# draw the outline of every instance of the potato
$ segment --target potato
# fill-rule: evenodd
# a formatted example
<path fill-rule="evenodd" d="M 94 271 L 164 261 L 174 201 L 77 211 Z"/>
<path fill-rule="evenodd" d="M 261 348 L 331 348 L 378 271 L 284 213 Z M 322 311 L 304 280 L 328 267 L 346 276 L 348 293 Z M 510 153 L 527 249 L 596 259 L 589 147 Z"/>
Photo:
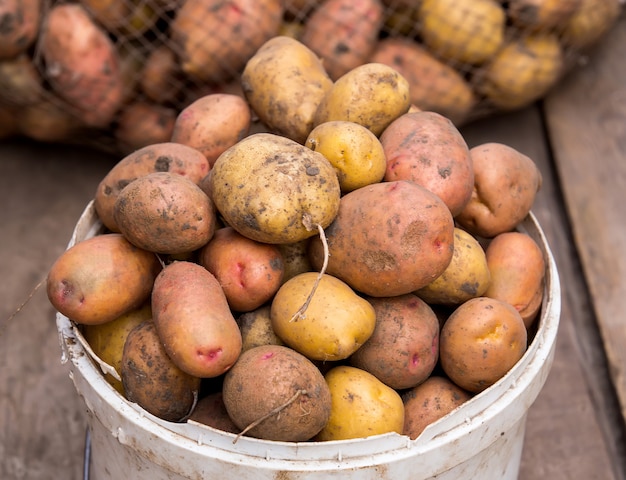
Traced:
<path fill-rule="evenodd" d="M 308 238 L 299 242 L 282 244 L 278 245 L 280 251 L 284 262 L 284 268 L 283 283 L 298 274 L 311 271 L 313 269 L 308 256 Z"/>
<path fill-rule="evenodd" d="M 324 156 L 289 139 L 269 133 L 258 133 L 249 136 L 228 149 L 217 160 L 212 169 L 209 188 L 215 205 L 227 224 L 243 235 L 260 242 L 276 244 L 297 242 L 318 234 L 316 224 L 324 228 L 330 224 L 338 211 L 341 192 L 338 179 L 333 167 Z"/>
<path fill-rule="evenodd" d="M 325 231 L 328 243 L 329 255 L 327 273 L 341 279 L 357 291 L 373 297 L 385 297 L 411 293 L 429 283 L 441 274 L 451 261 L 454 249 L 454 223 L 449 210 L 440 198 L 420 185 L 409 181 L 375 183 L 342 196 L 337 217 Z M 309 255 L 314 268 L 319 270 L 323 263 L 323 248 L 320 240 L 315 238 L 310 241 Z"/>
<path fill-rule="evenodd" d="M 283 9 L 281 0 L 234 0 L 227 2 L 220 0 L 186 0 L 177 11 L 176 15 L 169 25 L 171 33 L 171 39 L 179 54 L 182 70 L 188 76 L 197 80 L 215 83 L 233 78 L 244 66 L 246 62 L 263 44 L 277 33 L 281 24 Z"/>
<path fill-rule="evenodd" d="M 442 376 L 431 376 L 422 383 L 402 393 L 402 399 L 404 404 L 405 416 L 403 434 L 408 436 L 413 440 L 417 438 L 427 426 L 442 418 L 472 398 L 471 394 L 459 387 L 447 378 Z"/>
<path fill-rule="evenodd" d="M 331 79 L 335 80 L 354 68 L 366 63 L 377 42 L 380 30 L 382 26 L 384 9 L 380 0 L 324 0 L 307 19 L 300 40 L 320 57 Z"/>
<path fill-rule="evenodd" d="M 199 251 L 199 263 L 215 276 L 222 287 L 231 310 L 242 312 L 252 311 L 269 301 L 274 295 L 282 283 L 284 271 L 284 265 L 281 253 L 276 245 L 267 244 L 255 241 L 240 234 L 231 227 L 225 227 L 217 230 L 212 239 Z"/>
<path fill-rule="evenodd" d="M 528 31 L 547 30 L 556 29 L 562 27 L 580 7 L 582 0 L 510 0 L 508 8 L 508 14 L 514 24 Z"/>
<path fill-rule="evenodd" d="M 125 341 L 130 331 L 136 326 L 143 322 L 152 320 L 152 314 L 149 300 L 138 308 L 130 311 L 113 320 L 102 324 L 92 325 L 84 325 L 82 330 L 83 336 L 99 359 L 113 367 L 121 377 L 122 359 Z M 115 378 L 111 375 L 107 373 L 103 376 L 121 395 L 125 396 L 122 381 Z"/>
<path fill-rule="evenodd" d="M 222 391 L 209 394 L 199 399 L 195 408 L 188 419 L 226 432 L 235 433 L 240 431 L 229 416 L 224 404 Z"/>
<path fill-rule="evenodd" d="M 531 103 L 537 99 L 544 96 L 555 83 L 563 72 L 564 64 L 563 52 L 557 35 L 553 33 L 536 33 L 510 40 L 502 48 L 484 68 L 477 83 L 477 88 L 495 108 L 502 110 L 518 109 Z"/>
<path fill-rule="evenodd" d="M 0 102 L 13 106 L 23 106 L 32 105 L 40 102 L 44 94 L 43 81 L 39 72 L 33 60 L 27 54 L 23 54 L 8 60 L 0 60 Z"/>
<path fill-rule="evenodd" d="M 471 86 L 459 72 L 449 65 L 441 61 L 416 42 L 408 38 L 398 37 L 390 37 L 380 40 L 369 61 L 388 65 L 398 71 L 409 83 L 410 100 L 412 104 L 418 106 L 421 110 L 437 112 L 448 118 L 456 125 L 461 125 L 466 121 L 477 103 L 477 98 Z"/>
<path fill-rule="evenodd" d="M 154 172 L 136 179 L 120 191 L 114 205 L 113 215 L 120 232 L 132 243 L 143 249 L 157 253 L 174 255 L 187 253 L 201 248 L 213 237 L 216 226 L 216 212 L 211 199 L 201 190 L 199 186 L 188 178 L 171 172 Z"/>
<path fill-rule="evenodd" d="M 81 131 L 83 126 L 79 120 L 72 114 L 67 106 L 57 98 L 53 97 L 43 99 L 37 103 L 21 107 L 15 109 L 15 121 L 18 131 L 23 135 L 31 139 L 42 142 L 63 142 L 74 140 Z"/>
<path fill-rule="evenodd" d="M 284 342 L 277 336 L 272 327 L 271 318 L 271 304 L 266 304 L 252 311 L 241 314 L 236 320 L 242 336 L 242 352 L 256 346 L 265 345 L 284 345 Z"/>
<path fill-rule="evenodd" d="M 350 358 L 350 364 L 372 374 L 385 384 L 396 390 L 411 388 L 423 382 L 430 376 L 438 361 L 439 341 L 439 320 L 431 308 L 417 296 L 412 294 L 406 294 L 394 297 L 368 298 L 376 313 L 376 322 L 373 334 Z"/>
<path fill-rule="evenodd" d="M 382 181 L 384 176 L 387 164 L 384 149 L 378 138 L 367 128 L 354 122 L 340 121 L 331 121 L 320 124 L 311 131 L 305 142 L 305 146 L 324 155 L 330 162 L 336 170 L 342 192 L 348 192 L 364 186 Z"/>
<path fill-rule="evenodd" d="M 435 112 L 405 113 L 392 122 L 385 130 L 380 137 L 387 161 L 385 176 L 385 181 L 409 180 L 421 185 L 441 198 L 454 216 L 458 215 L 470 200 L 474 185 L 474 175 L 472 161 L 468 146 L 460 132 L 449 119 Z"/>
<path fill-rule="evenodd" d="M 136 403 L 150 413 L 164 420 L 175 422 L 180 422 L 186 419 L 196 405 L 201 380 L 180 370 L 172 361 L 163 347 L 153 322 L 148 321 L 138 325 L 129 332 L 124 346 L 121 371 L 122 380 L 127 399 L 131 402 Z"/>
<path fill-rule="evenodd" d="M 401 434 L 404 421 L 404 407 L 400 395 L 393 389 L 383 383 L 370 373 L 351 366 L 341 365 L 333 368 L 326 373 L 325 378 L 330 390 L 332 406 L 328 422 L 315 438 L 316 441 L 328 441 L 354 439 L 393 432 Z"/>
<path fill-rule="evenodd" d="M 208 161 L 201 152 L 191 147 L 171 142 L 164 142 L 146 146 L 128 154 L 115 164 L 99 183 L 94 196 L 94 207 L 100 219 L 105 226 L 112 231 L 119 231 L 113 215 L 114 205 L 122 189 L 139 177 L 156 172 L 171 172 L 187 177 L 198 185 L 211 169 Z"/>
<path fill-rule="evenodd" d="M 0 59 L 12 59 L 27 51 L 34 44 L 39 32 L 40 22 L 42 15 L 42 0 L 4 0 L 0 5 L 0 15 L 2 26 L 0 30 Z"/>
<path fill-rule="evenodd" d="M 562 33 L 562 41 L 564 45 L 570 46 L 576 49 L 586 49 L 594 44 L 604 35 L 605 35 L 618 19 L 622 10 L 620 0 L 606 0 L 602 1 L 592 0 L 581 0 L 580 6 L 574 14 L 569 18 L 564 27 Z"/>
<path fill-rule="evenodd" d="M 166 266 L 155 280 L 152 296 L 153 321 L 166 351 L 176 365 L 184 371 L 192 375 L 203 378 L 212 378 L 223 374 L 230 369 L 240 355 L 242 342 L 238 326 L 230 310 L 224 293 L 216 278 L 203 267 L 195 263 L 186 261 L 176 261 Z"/>
<path fill-rule="evenodd" d="M 180 94 L 184 83 L 183 75 L 175 53 L 170 46 L 166 44 L 162 44 L 149 51 L 146 55 L 143 65 L 139 74 L 139 86 L 141 90 L 147 98 L 157 103 L 164 104 L 175 101 Z"/>
<path fill-rule="evenodd" d="M 491 275 L 484 249 L 475 237 L 462 229 L 455 227 L 454 232 L 454 252 L 451 262 L 441 275 L 430 283 L 415 292 L 421 298 L 429 304 L 438 304 L 450 306 L 458 305 L 472 298 L 483 296 L 490 285 Z"/>
<path fill-rule="evenodd" d="M 98 324 L 111 321 L 140 306 L 149 298 L 155 278 L 160 270 L 160 263 L 154 254 L 133 246 L 120 234 L 112 233 L 92 237 L 75 244 L 60 255 L 49 270 L 46 281 L 48 299 L 55 309 L 75 322 L 82 324 Z"/>
<path fill-rule="evenodd" d="M 54 4 L 48 12 L 42 25 L 39 43 L 43 60 L 47 64 L 46 76 L 53 90 L 73 107 L 77 116 L 87 125 L 95 127 L 107 127 L 121 106 L 124 92 L 124 84 L 120 69 L 120 59 L 115 46 L 105 31 L 95 23 L 81 4 Z"/>
<path fill-rule="evenodd" d="M 440 341 L 440 364 L 447 376 L 458 386 L 472 393 L 479 393 L 495 383 L 501 378 L 521 359 L 527 348 L 527 331 L 519 312 L 508 303 L 486 297 L 480 297 L 469 300 L 457 307 L 445 322 L 441 330 Z"/>
<path fill-rule="evenodd" d="M 541 307 L 544 292 L 546 263 L 541 250 L 536 242 L 529 236 L 520 232 L 507 232 L 498 235 L 490 242 L 486 250 L 486 260 L 492 279 L 488 289 L 484 292 L 485 296 L 508 302 L 516 308 L 522 317 L 527 328 L 533 324 Z"/>
<path fill-rule="evenodd" d="M 313 127 L 314 117 L 320 103 L 333 84 L 321 61 L 310 49 L 300 42 L 290 37 L 278 36 L 264 43 L 246 64 L 241 76 L 241 82 L 245 97 L 258 117 L 271 131 L 300 143 L 304 142 Z"/>
<path fill-rule="evenodd" d="M 320 371 L 310 360 L 288 347 L 276 345 L 266 345 L 253 348 L 242 353 L 235 365 L 225 374 L 223 386 L 223 397 L 227 412 L 239 429 L 244 430 L 255 422 L 260 422 L 245 433 L 250 436 L 270 440 L 293 442 L 307 441 L 316 435 L 326 423 L 329 417 L 331 406 L 330 391 Z"/>
<path fill-rule="evenodd" d="M 456 61 L 474 65 L 483 63 L 492 57 L 503 44 L 506 19 L 505 9 L 496 0 L 423 0 L 418 8 L 418 18 L 421 23 L 420 33 L 427 48 L 434 53 L 448 61 Z"/>
<path fill-rule="evenodd" d="M 126 23 L 131 12 L 132 3 L 122 0 L 80 0 L 80 2 L 94 19 L 105 27 L 108 31 L 114 31 L 119 29 Z"/>
<path fill-rule="evenodd" d="M 5 139 L 10 138 L 18 134 L 18 129 L 17 122 L 15 116 L 14 110 L 17 110 L 17 108 L 10 107 L 6 105 L 0 104 L 0 139 Z"/>
<path fill-rule="evenodd" d="M 170 141 L 194 147 L 205 155 L 211 166 L 215 163 L 217 157 L 227 149 L 249 134 L 251 120 L 251 113 L 247 103 L 242 97 L 237 95 L 216 93 L 201 97 L 185 107 L 177 116 Z"/>
<path fill-rule="evenodd" d="M 409 91 L 409 85 L 406 79 L 391 67 L 380 63 L 366 63 L 351 70 L 338 79 L 324 97 L 320 103 L 314 117 L 314 127 L 325 122 L 338 120 L 355 122 L 369 129 L 377 136 L 397 117 L 408 111 L 411 102 Z"/>
<path fill-rule="evenodd" d="M 322 275 L 309 302 L 306 304 L 318 277 L 318 272 L 305 272 L 294 277 L 282 285 L 271 302 L 271 324 L 274 332 L 285 344 L 312 360 L 333 361 L 346 359 L 361 347 L 373 333 L 376 321 L 376 313 L 371 304 L 353 291 L 346 283 L 330 275 Z"/>
<path fill-rule="evenodd" d="M 541 187 L 542 175 L 533 160 L 510 146 L 494 142 L 489 142 L 470 148 L 474 171 L 474 190 L 470 200 L 464 209 L 455 219 L 460 226 L 472 234 L 490 239 L 500 233 L 513 230 L 529 213 L 537 193 Z"/>
<path fill-rule="evenodd" d="M 123 107 L 118 116 L 113 132 L 119 151 L 126 155 L 144 147 L 151 145 L 170 142 L 175 126 L 177 111 L 172 108 L 141 100 L 135 100 Z"/>

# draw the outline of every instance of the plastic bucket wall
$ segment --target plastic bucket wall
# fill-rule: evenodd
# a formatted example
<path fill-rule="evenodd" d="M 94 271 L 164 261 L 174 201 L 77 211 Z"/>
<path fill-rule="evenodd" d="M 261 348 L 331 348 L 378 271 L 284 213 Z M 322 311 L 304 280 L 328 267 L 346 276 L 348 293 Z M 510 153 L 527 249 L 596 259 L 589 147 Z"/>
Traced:
<path fill-rule="evenodd" d="M 421 436 L 412 441 L 406 436 L 390 434 L 348 441 L 292 443 L 270 441 L 241 437 L 234 443 L 235 436 L 197 423 L 172 423 L 160 420 L 136 405 L 128 402 L 111 387 L 80 342 L 75 325 L 62 315 L 57 314 L 57 325 L 64 359 L 69 365 L 71 378 L 87 409 L 92 446 L 90 480 L 130 478 L 137 480 L 232 478 L 239 480 L 288 479 L 317 480 L 329 479 L 414 480 L 438 479 L 513 480 L 518 478 L 527 413 L 543 386 L 552 365 L 560 314 L 560 288 L 556 265 L 540 226 L 532 213 L 519 228 L 539 242 L 547 261 L 546 294 L 536 334 L 523 358 L 498 382 L 426 429 Z M 93 204 L 89 204 L 77 224 L 69 246 L 102 231 L 102 226 L 95 213 Z"/>

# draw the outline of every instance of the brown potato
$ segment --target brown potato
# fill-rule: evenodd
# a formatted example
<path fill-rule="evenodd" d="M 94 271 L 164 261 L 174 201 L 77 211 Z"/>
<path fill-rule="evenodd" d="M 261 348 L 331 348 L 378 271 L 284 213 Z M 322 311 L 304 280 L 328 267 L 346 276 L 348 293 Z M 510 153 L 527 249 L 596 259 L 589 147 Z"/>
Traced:
<path fill-rule="evenodd" d="M 282 0 L 235 0 L 227 2 L 220 0 L 187 0 L 182 5 L 169 25 L 171 32 L 171 39 L 180 52 L 181 67 L 185 74 L 194 79 L 215 83 L 233 78 L 244 66 L 246 62 L 262 44 L 278 33 L 281 24 L 283 13 Z"/>
<path fill-rule="evenodd" d="M 387 161 L 384 181 L 409 180 L 421 185 L 441 198 L 454 216 L 458 215 L 470 200 L 474 185 L 474 172 L 469 149 L 462 135 L 450 120 L 436 112 L 424 112 L 407 113 L 394 120 L 384 131 L 380 137 Z"/>
<path fill-rule="evenodd" d="M 120 59 L 115 46 L 105 31 L 95 22 L 81 4 L 64 3 L 53 5 L 48 12 L 43 23 L 40 36 L 41 55 L 47 65 L 46 76 L 53 90 L 70 104 L 81 121 L 90 126 L 104 127 L 110 124 L 121 105 L 124 94 L 124 84 L 120 68 Z"/>
<path fill-rule="evenodd" d="M 443 272 L 452 259 L 454 248 L 454 223 L 449 209 L 439 197 L 422 186 L 410 181 L 396 181 L 379 183 L 358 189 L 341 197 L 339 211 L 334 221 L 325 231 L 330 255 L 326 272 L 343 280 L 356 290 L 370 296 L 379 297 L 394 296 L 410 293 L 431 282 Z M 310 240 L 309 254 L 313 267 L 319 271 L 323 263 L 323 252 L 322 243 L 317 237 Z"/>
<path fill-rule="evenodd" d="M 195 263 L 186 261 L 176 261 L 166 266 L 155 280 L 152 296 L 153 321 L 166 351 L 174 363 L 185 372 L 201 378 L 212 378 L 223 374 L 230 369 L 240 355 L 242 342 L 238 326 L 230 310 L 224 293 L 216 278 L 203 267 Z"/>
<path fill-rule="evenodd" d="M 234 423 L 242 430 L 266 416 L 268 417 L 245 433 L 250 436 L 270 440 L 293 442 L 306 441 L 312 438 L 324 427 L 330 415 L 331 404 L 330 391 L 320 371 L 310 360 L 288 347 L 276 345 L 267 345 L 252 348 L 242 353 L 238 361 L 224 376 L 223 397 L 226 408 Z"/>
<path fill-rule="evenodd" d="M 519 313 L 515 308 L 506 302 L 486 297 L 479 297 L 467 301 L 455 309 L 445 322 L 441 330 L 440 341 L 440 363 L 447 376 L 458 386 L 472 393 L 481 392 L 498 381 L 520 360 L 527 348 L 527 330 Z"/>
<path fill-rule="evenodd" d="M 121 234 L 111 233 L 97 236 L 81 241 L 62 253 L 57 259 L 48 272 L 46 285 L 48 298 L 52 305 L 61 313 L 77 323 L 86 324 L 98 324 L 108 322 L 140 306 L 149 298 L 155 279 L 161 268 L 157 257 L 152 253 L 133 246 Z"/>
<path fill-rule="evenodd" d="M 431 308 L 416 295 L 407 294 L 394 297 L 376 298 L 368 298 L 376 313 L 376 324 L 373 334 L 350 358 L 350 364 L 372 374 L 385 384 L 397 390 L 411 388 L 423 382 L 430 376 L 438 361 L 439 341 L 439 320 Z"/>
<path fill-rule="evenodd" d="M 509 17 L 514 24 L 528 31 L 545 30 L 555 30 L 562 27 L 580 7 L 582 0 L 510 0 L 507 11 Z"/>
<path fill-rule="evenodd" d="M 470 115 L 477 102 L 477 98 L 470 85 L 457 70 L 437 58 L 427 50 L 410 38 L 396 37 L 390 37 L 380 40 L 369 61 L 386 64 L 398 71 L 409 82 L 410 96 L 411 102 L 422 110 L 437 112 L 449 119 L 457 126 L 461 125 Z"/>
<path fill-rule="evenodd" d="M 21 134 L 31 139 L 42 142 L 56 142 L 71 141 L 80 132 L 83 125 L 70 111 L 62 101 L 55 97 L 50 98 L 43 98 L 40 102 L 15 109 L 15 123 L 18 130 Z"/>
<path fill-rule="evenodd" d="M 21 106 L 32 105 L 40 102 L 44 94 L 43 81 L 41 75 L 31 57 L 25 53 L 12 59 L 6 60 L 0 60 L 0 102 L 13 106 Z"/>
<path fill-rule="evenodd" d="M 283 244 L 278 245 L 284 261 L 284 270 L 283 283 L 298 274 L 313 270 L 308 255 L 308 238 L 299 242 Z"/>
<path fill-rule="evenodd" d="M 177 114 L 176 109 L 141 100 L 136 100 L 124 106 L 119 113 L 114 131 L 114 135 L 120 152 L 127 155 L 141 148 L 151 145 L 169 142 L 173 134 Z"/>
<path fill-rule="evenodd" d="M 312 50 L 321 58 L 325 68 L 331 78 L 335 80 L 354 68 L 367 62 L 378 40 L 379 32 L 382 26 L 384 9 L 380 0 L 324 0 L 307 19 L 300 40 Z"/>
<path fill-rule="evenodd" d="M 175 53 L 169 45 L 164 44 L 156 47 L 147 54 L 139 75 L 139 85 L 142 92 L 151 100 L 160 104 L 165 104 L 176 100 L 183 86 L 183 76 L 179 65 Z"/>
<path fill-rule="evenodd" d="M 225 227 L 217 230 L 212 239 L 199 251 L 199 263 L 216 277 L 223 289 L 231 309 L 240 312 L 246 312 L 254 310 L 269 301 L 274 295 L 282 283 L 284 272 L 284 262 L 278 246 L 255 241 L 240 234 L 231 227 Z"/>
<path fill-rule="evenodd" d="M 132 243 L 143 249 L 157 253 L 176 255 L 191 252 L 202 247 L 213 237 L 216 226 L 216 212 L 211 200 L 198 185 L 186 177 L 170 172 L 156 172 L 138 178 L 121 190 L 115 202 L 113 215 L 120 232 Z"/>
<path fill-rule="evenodd" d="M 472 398 L 471 394 L 459 387 L 447 378 L 442 376 L 431 376 L 422 383 L 403 393 L 402 398 L 405 409 L 405 417 L 403 434 L 408 436 L 413 440 L 417 438 L 427 426 L 438 420 Z"/>
<path fill-rule="evenodd" d="M 0 32 L 0 59 L 9 59 L 14 58 L 25 52 L 34 44 L 39 32 L 40 22 L 42 15 L 42 0 L 4 0 L 0 5 L 0 18 L 2 18 L 2 28 Z"/>
<path fill-rule="evenodd" d="M 119 231 L 113 215 L 114 205 L 121 190 L 137 178 L 155 172 L 171 172 L 187 177 L 198 185 L 211 169 L 208 161 L 202 153 L 191 147 L 176 143 L 164 142 L 146 146 L 127 155 L 114 165 L 98 185 L 94 197 L 94 207 L 100 219 L 105 226 L 112 231 Z"/>
<path fill-rule="evenodd" d="M 512 231 L 529 213 L 542 183 L 542 174 L 532 159 L 511 147 L 500 143 L 484 143 L 469 150 L 472 157 L 475 184 L 471 199 L 463 210 L 455 219 L 459 225 L 472 234 L 490 238 L 507 231 Z"/>
<path fill-rule="evenodd" d="M 510 303 L 518 310 L 528 329 L 533 323 L 541 307 L 544 292 L 546 263 L 541 250 L 536 242 L 529 236 L 520 232 L 507 232 L 498 235 L 490 242 L 486 250 L 486 259 L 492 280 L 484 295 Z"/>
<path fill-rule="evenodd" d="M 237 433 L 240 431 L 229 416 L 224 404 L 222 392 L 214 392 L 199 399 L 198 403 L 188 419 L 226 432 Z"/>
<path fill-rule="evenodd" d="M 184 108 L 177 116 L 171 136 L 171 141 L 194 147 L 205 155 L 211 167 L 219 155 L 246 136 L 250 130 L 251 114 L 248 103 L 239 95 L 217 93 L 204 96 L 196 100 Z"/>
<path fill-rule="evenodd" d="M 148 321 L 138 325 L 129 332 L 124 347 L 122 359 L 121 374 L 123 384 L 127 399 L 139 405 L 150 413 L 164 420 L 175 422 L 180 422 L 186 419 L 196 405 L 201 380 L 180 370 L 172 361 L 164 349 L 153 322 Z"/>

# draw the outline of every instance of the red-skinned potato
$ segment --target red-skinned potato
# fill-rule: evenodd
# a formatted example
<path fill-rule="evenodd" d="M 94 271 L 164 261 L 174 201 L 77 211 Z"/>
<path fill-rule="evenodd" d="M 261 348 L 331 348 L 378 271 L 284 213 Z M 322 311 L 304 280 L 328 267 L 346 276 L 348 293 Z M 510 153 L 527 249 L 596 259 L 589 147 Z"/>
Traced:
<path fill-rule="evenodd" d="M 201 265 L 186 261 L 176 261 L 166 266 L 155 280 L 152 296 L 152 304 L 153 320 L 164 347 L 173 362 L 182 370 L 192 375 L 202 378 L 211 378 L 221 375 L 230 369 L 240 355 L 242 344 L 240 330 L 230 310 L 224 293 L 217 279 Z"/>
<path fill-rule="evenodd" d="M 88 324 L 99 324 L 111 321 L 140 306 L 149 298 L 155 278 L 161 269 L 157 256 L 134 246 L 121 235 L 116 233 L 97 236 L 81 241 L 64 252 L 55 262 L 48 273 L 46 287 L 49 300 L 58 311 L 77 323 Z"/>
<path fill-rule="evenodd" d="M 120 58 L 115 46 L 105 31 L 95 22 L 81 4 L 64 3 L 52 5 L 41 28 L 40 43 L 42 57 L 47 66 L 46 73 L 52 89 L 74 109 L 77 116 L 88 126 L 105 127 L 110 123 L 121 106 L 124 94 L 124 84 L 120 66 Z"/>
<path fill-rule="evenodd" d="M 171 141 L 191 146 L 202 152 L 212 166 L 220 154 L 246 136 L 249 132 L 251 121 L 251 113 L 247 103 L 241 96 L 223 93 L 217 93 L 204 96 L 196 100 L 184 108 L 177 116 L 171 136 Z"/>
<path fill-rule="evenodd" d="M 413 292 L 432 281 L 443 272 L 452 259 L 454 248 L 454 223 L 449 209 L 439 197 L 422 186 L 410 181 L 397 181 L 373 184 L 353 191 L 341 197 L 338 213 L 334 220 L 325 230 L 330 255 L 328 261 L 327 273 L 340 278 L 354 289 L 370 296 L 379 297 L 394 296 Z M 322 267 L 324 255 L 322 241 L 318 238 L 311 238 L 309 248 L 310 261 L 317 271 Z"/>
<path fill-rule="evenodd" d="M 369 338 L 350 358 L 351 365 L 367 371 L 392 388 L 399 390 L 413 387 L 425 381 L 437 365 L 439 345 L 439 320 L 431 308 L 422 300 L 413 293 L 394 297 L 376 298 L 368 298 L 376 313 L 376 325 L 373 333 Z"/>
<path fill-rule="evenodd" d="M 454 216 L 458 215 L 469 201 L 474 187 L 474 175 L 471 156 L 467 144 L 459 131 L 449 119 L 435 112 L 421 111 L 402 115 L 395 120 L 385 129 L 380 137 L 387 161 L 387 166 L 384 179 L 388 181 L 406 180 L 418 183 L 441 198 Z"/>
<path fill-rule="evenodd" d="M 543 296 L 546 264 L 541 250 L 535 241 L 529 236 L 520 232 L 506 232 L 496 236 L 489 244 L 486 250 L 486 260 L 492 279 L 484 295 L 493 298 L 508 302 L 516 308 L 522 317 L 527 328 L 532 325 L 541 307 Z"/>
<path fill-rule="evenodd" d="M 324 0 L 306 21 L 300 40 L 318 55 L 322 59 L 325 69 L 334 81 L 352 69 L 367 62 L 378 40 L 379 32 L 383 22 L 384 8 L 379 0 Z"/>
<path fill-rule="evenodd" d="M 142 100 L 135 100 L 123 107 L 118 116 L 114 134 L 119 150 L 124 154 L 129 154 L 139 149 L 150 145 L 169 142 L 173 132 L 177 114 L 173 108 Z"/>
<path fill-rule="evenodd" d="M 194 148 L 180 144 L 169 142 L 148 145 L 128 154 L 115 164 L 100 182 L 97 187 L 94 198 L 94 206 L 102 223 L 112 231 L 119 231 L 113 215 L 114 205 L 121 190 L 134 180 L 145 175 L 156 172 L 170 172 L 187 177 L 198 185 L 210 170 L 210 166 L 205 156 Z"/>
<path fill-rule="evenodd" d="M 255 241 L 240 234 L 231 227 L 224 227 L 216 231 L 213 237 L 201 250 L 199 254 L 199 263 L 216 277 L 223 289 L 231 309 L 240 312 L 249 312 L 263 305 L 272 298 L 282 283 L 284 272 L 284 262 L 278 246 Z"/>
<path fill-rule="evenodd" d="M 20 54 L 25 52 L 32 46 L 36 39 L 39 32 L 39 28 L 42 10 L 42 0 L 4 0 L 0 5 L 0 18 L 2 18 L 2 28 L 0 34 L 0 59 L 9 59 L 17 57 Z"/>
<path fill-rule="evenodd" d="M 475 235 L 491 238 L 500 233 L 513 230 L 529 213 L 542 183 L 542 175 L 533 160 L 510 146 L 498 143 L 486 143 L 470 148 L 474 173 L 474 189 L 469 201 L 463 210 L 455 219 L 462 228 Z"/>

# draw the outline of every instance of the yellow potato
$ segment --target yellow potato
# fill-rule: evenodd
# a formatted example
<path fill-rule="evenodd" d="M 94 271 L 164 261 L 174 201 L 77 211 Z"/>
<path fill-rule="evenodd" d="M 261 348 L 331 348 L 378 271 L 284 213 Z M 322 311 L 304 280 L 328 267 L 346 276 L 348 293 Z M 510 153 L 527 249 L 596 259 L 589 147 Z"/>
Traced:
<path fill-rule="evenodd" d="M 489 286 L 491 278 L 490 272 L 487 264 L 485 252 L 480 244 L 472 235 L 461 229 L 454 227 L 454 252 L 451 262 L 441 275 L 429 284 L 414 293 L 427 302 L 434 304 L 457 305 L 475 297 L 482 296 Z"/>
<path fill-rule="evenodd" d="M 258 308 L 250 312 L 243 313 L 236 320 L 240 330 L 242 338 L 242 352 L 254 347 L 262 345 L 284 345 L 284 343 L 275 333 L 272 327 L 270 311 L 270 304 Z"/>
<path fill-rule="evenodd" d="M 320 441 L 328 441 L 352 439 L 393 432 L 401 434 L 404 426 L 404 405 L 400 396 L 395 390 L 381 382 L 373 375 L 358 368 L 341 365 L 333 368 L 325 374 L 325 379 L 330 389 L 331 401 L 331 408 L 330 417 L 325 426 L 313 440 Z"/>
<path fill-rule="evenodd" d="M 562 38 L 564 44 L 579 49 L 584 49 L 596 43 L 615 23 L 619 17 L 621 10 L 621 4 L 620 0 L 581 0 L 580 8 L 569 18 L 563 29 Z"/>
<path fill-rule="evenodd" d="M 377 136 L 395 119 L 409 110 L 411 102 L 408 81 L 397 71 L 390 66 L 379 63 L 367 63 L 351 70 L 338 79 L 322 100 L 315 115 L 314 126 L 330 121 L 339 120 L 355 122 L 369 129 Z"/>
<path fill-rule="evenodd" d="M 329 161 L 321 154 L 313 151 L 290 139 L 269 133 L 258 133 L 247 137 L 224 152 L 215 162 L 209 180 L 209 189 L 215 205 L 227 224 L 243 235 L 260 242 L 280 244 L 297 242 L 318 234 L 317 225 L 326 228 L 335 217 L 339 208 L 340 188 L 336 173 Z"/>
<path fill-rule="evenodd" d="M 561 45 L 556 34 L 531 34 L 524 37 L 511 40 L 497 53 L 489 64 L 485 66 L 485 70 L 478 88 L 496 108 L 506 110 L 517 109 L 529 104 L 541 97 L 554 85 L 562 73 L 564 61 Z"/>
<path fill-rule="evenodd" d="M 386 161 L 384 149 L 378 138 L 368 129 L 363 126 L 353 122 L 341 121 L 331 121 L 319 125 L 312 130 L 304 145 L 324 155 L 330 162 L 336 170 L 342 192 L 348 192 L 370 184 L 379 182 L 383 179 L 386 168 Z"/>
<path fill-rule="evenodd" d="M 423 0 L 418 10 L 418 17 L 421 23 L 421 28 L 420 32 L 424 42 L 429 49 L 445 59 L 457 61 L 469 64 L 480 64 L 491 58 L 497 51 L 503 43 L 506 18 L 505 11 L 501 4 L 494 0 Z"/>
<path fill-rule="evenodd" d="M 563 26 L 579 8 L 581 4 L 581 0 L 510 0 L 508 8 L 508 14 L 514 24 L 528 30 L 548 30 Z"/>
<path fill-rule="evenodd" d="M 300 42 L 287 36 L 278 36 L 265 43 L 246 64 L 241 76 L 242 87 L 246 98 L 261 121 L 272 131 L 303 144 L 314 125 L 314 117 L 319 105 L 333 83 L 319 58 L 310 49 Z"/>
<path fill-rule="evenodd" d="M 271 304 L 271 321 L 273 330 L 284 343 L 312 360 L 332 361 L 345 359 L 355 352 L 373 333 L 376 321 L 376 314 L 372 305 L 356 293 L 344 282 L 330 275 L 323 275 L 311 299 L 303 313 L 297 314 L 307 301 L 318 275 L 316 272 L 306 272 L 291 279 L 280 287 Z"/>

